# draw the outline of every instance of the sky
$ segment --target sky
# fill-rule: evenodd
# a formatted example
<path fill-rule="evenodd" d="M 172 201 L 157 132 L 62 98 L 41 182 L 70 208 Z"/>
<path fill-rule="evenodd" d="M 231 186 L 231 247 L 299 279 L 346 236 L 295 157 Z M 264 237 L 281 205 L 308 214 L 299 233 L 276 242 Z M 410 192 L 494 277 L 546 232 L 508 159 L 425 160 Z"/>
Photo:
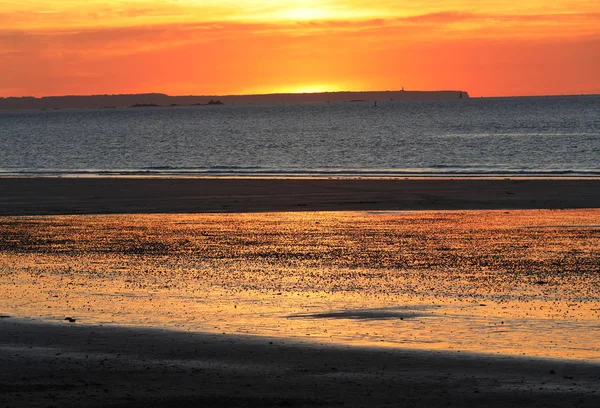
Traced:
<path fill-rule="evenodd" d="M 175 95 L 209 95 L 356 90 L 465 90 L 472 96 L 496 96 L 600 93 L 600 1 L 596 0 L 380 0 L 85 0 L 0 0 L 0 96 L 25 96 L 107 94 L 159 92 Z"/>

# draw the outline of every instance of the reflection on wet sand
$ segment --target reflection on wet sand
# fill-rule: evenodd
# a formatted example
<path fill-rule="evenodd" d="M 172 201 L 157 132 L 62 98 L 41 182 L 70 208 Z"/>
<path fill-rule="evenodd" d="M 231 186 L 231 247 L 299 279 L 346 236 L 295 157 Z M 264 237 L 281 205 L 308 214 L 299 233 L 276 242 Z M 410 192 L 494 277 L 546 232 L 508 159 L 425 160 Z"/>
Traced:
<path fill-rule="evenodd" d="M 600 361 L 600 349 L 596 333 L 600 320 L 600 229 L 588 226 L 600 224 L 600 210 L 532 210 L 524 211 L 464 211 L 385 213 L 369 212 L 170 215 L 59 216 L 53 217 L 5 217 L 0 219 L 0 315 L 29 317 L 66 324 L 109 324 L 172 328 L 180 330 L 295 338 L 303 341 L 486 352 Z M 64 322 L 65 316 L 76 319 L 75 323 Z"/>

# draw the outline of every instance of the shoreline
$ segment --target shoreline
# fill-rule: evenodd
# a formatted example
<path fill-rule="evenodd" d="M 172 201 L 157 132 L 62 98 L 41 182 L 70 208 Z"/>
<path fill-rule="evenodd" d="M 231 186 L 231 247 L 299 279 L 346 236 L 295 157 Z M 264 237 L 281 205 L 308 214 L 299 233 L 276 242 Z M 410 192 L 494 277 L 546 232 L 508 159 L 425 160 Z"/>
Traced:
<path fill-rule="evenodd" d="M 600 175 L 584 175 L 580 174 L 566 175 L 561 174 L 545 175 L 505 174 L 501 173 L 488 175 L 466 174 L 414 174 L 384 175 L 352 174 L 348 175 L 338 174 L 264 174 L 260 173 L 256 174 L 167 174 L 144 172 L 137 173 L 101 173 L 95 174 L 91 173 L 55 174 L 22 174 L 12 173 L 0 174 L 0 180 L 5 179 L 160 179 L 190 179 L 197 180 L 212 179 L 253 180 L 335 180 L 416 180 L 510 180 L 600 180 Z"/>
<path fill-rule="evenodd" d="M 246 212 L 406 210 L 545 209 L 585 208 L 600 208 L 600 179 L 594 178 L 575 179 L 567 178 L 450 178 L 233 178 L 186 178 L 104 177 L 78 178 L 0 177 L 0 216 L 17 215 L 148 213 L 227 213 Z"/>

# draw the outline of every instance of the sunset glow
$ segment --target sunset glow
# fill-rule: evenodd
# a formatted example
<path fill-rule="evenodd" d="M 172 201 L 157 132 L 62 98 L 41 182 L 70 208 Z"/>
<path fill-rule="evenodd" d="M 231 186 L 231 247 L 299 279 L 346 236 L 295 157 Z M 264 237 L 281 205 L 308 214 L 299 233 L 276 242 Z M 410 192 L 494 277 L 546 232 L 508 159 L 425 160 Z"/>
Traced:
<path fill-rule="evenodd" d="M 385 0 L 374 3 L 366 0 L 293 0 L 283 1 L 181 0 L 177 1 L 139 0 L 79 1 L 65 0 L 23 2 L 10 0 L 4 3 L 0 12 L 0 96 L 159 92 L 174 94 L 222 94 L 397 89 L 462 89 L 474 96 L 600 93 L 600 3 L 588 0 L 526 1 L 517 3 L 505 0 L 431 2 L 422 0 L 401 2 Z"/>
<path fill-rule="evenodd" d="M 254 93 L 262 92 L 260 91 L 271 93 L 308 93 L 331 92 L 338 92 L 350 89 L 355 89 L 352 87 L 348 87 L 342 86 L 338 84 L 333 83 L 329 84 L 307 84 L 301 84 L 293 85 L 293 84 L 286 86 L 269 88 L 261 90 L 259 89 L 253 90 L 249 90 L 249 92 Z"/>

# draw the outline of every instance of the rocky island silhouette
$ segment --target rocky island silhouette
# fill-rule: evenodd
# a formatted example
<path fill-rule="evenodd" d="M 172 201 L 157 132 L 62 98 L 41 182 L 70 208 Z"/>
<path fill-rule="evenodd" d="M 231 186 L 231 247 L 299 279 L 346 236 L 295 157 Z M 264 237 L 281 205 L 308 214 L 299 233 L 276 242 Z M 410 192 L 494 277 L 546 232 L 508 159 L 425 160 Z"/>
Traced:
<path fill-rule="evenodd" d="M 282 93 L 268 94 L 209 96 L 171 96 L 159 93 L 104 95 L 91 95 L 87 96 L 77 95 L 34 97 L 12 97 L 0 98 L 0 110 L 55 109 L 78 108 L 133 107 L 180 106 L 224 105 L 233 104 L 262 104 L 285 103 L 320 102 L 376 101 L 393 100 L 430 100 L 453 99 L 469 99 L 468 92 L 458 90 L 442 91 L 401 91 L 366 91 L 354 92 L 350 91 L 309 93 Z"/>

